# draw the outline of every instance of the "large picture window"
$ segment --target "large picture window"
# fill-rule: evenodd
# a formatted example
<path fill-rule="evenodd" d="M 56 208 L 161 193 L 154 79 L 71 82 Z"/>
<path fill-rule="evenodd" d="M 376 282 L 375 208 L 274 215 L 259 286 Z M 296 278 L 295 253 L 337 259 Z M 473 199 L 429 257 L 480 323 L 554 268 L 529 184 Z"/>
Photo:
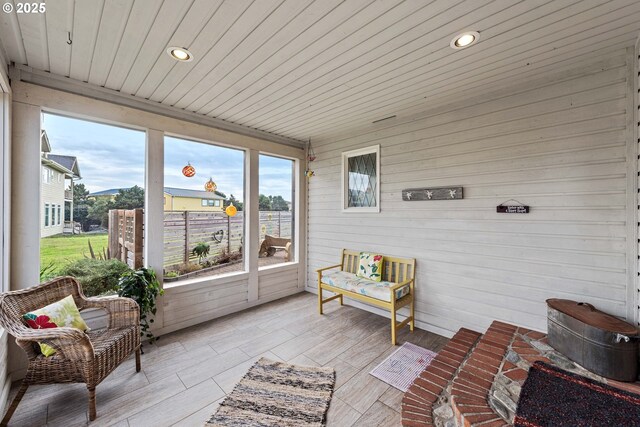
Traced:
<path fill-rule="evenodd" d="M 379 177 L 380 163 L 380 150 L 379 145 L 342 153 L 343 206 L 343 211 L 348 212 L 380 212 L 380 181 Z"/>
<path fill-rule="evenodd" d="M 165 209 L 164 214 L 164 273 L 165 283 L 195 280 L 244 270 L 244 228 L 245 224 L 244 205 L 244 151 L 173 137 L 165 137 L 164 180 Z M 226 207 L 235 206 L 236 213 Z"/>
<path fill-rule="evenodd" d="M 40 260 L 42 281 L 61 275 L 79 275 L 92 273 L 99 279 L 94 280 L 97 285 L 84 288 L 84 292 L 91 296 L 115 293 L 116 289 L 109 275 L 127 268 L 123 261 L 131 267 L 143 266 L 143 234 L 132 231 L 142 228 L 142 211 L 144 207 L 145 132 L 52 114 L 43 113 L 40 158 L 42 182 L 40 196 L 43 209 L 40 230 Z M 122 243 L 122 226 L 127 230 Z"/>

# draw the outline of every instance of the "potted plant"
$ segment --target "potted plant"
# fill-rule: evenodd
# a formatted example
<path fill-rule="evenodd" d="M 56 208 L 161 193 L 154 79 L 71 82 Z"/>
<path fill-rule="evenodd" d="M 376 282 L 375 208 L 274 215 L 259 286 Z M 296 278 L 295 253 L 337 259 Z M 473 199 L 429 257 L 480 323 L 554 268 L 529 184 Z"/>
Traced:
<path fill-rule="evenodd" d="M 164 293 L 158 281 L 154 270 L 145 268 L 141 268 L 134 271 L 132 270 L 121 276 L 118 285 L 118 295 L 131 298 L 137 302 L 140 308 L 140 319 L 141 335 L 147 337 L 152 344 L 156 339 L 150 331 L 150 325 L 154 320 L 149 317 L 155 315 L 156 311 L 156 298 Z"/>

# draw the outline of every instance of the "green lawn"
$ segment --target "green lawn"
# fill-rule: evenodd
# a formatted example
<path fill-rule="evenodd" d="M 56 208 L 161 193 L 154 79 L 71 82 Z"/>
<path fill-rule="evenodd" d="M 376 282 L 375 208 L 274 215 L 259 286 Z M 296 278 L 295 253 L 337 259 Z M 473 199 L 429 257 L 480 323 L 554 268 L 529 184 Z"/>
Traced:
<path fill-rule="evenodd" d="M 40 252 L 41 268 L 53 263 L 56 272 L 70 261 L 83 258 L 90 255 L 88 241 L 90 241 L 96 256 L 103 253 L 103 248 L 106 250 L 108 243 L 108 238 L 107 234 L 91 234 L 87 235 L 61 235 L 44 238 L 41 239 Z"/>

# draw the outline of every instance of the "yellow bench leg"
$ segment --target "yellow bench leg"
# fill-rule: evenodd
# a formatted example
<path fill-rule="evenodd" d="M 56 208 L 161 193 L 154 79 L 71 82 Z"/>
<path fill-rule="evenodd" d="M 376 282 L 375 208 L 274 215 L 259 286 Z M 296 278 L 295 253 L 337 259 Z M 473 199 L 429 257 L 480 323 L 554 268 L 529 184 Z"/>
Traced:
<path fill-rule="evenodd" d="M 412 299 L 410 305 L 410 315 L 411 319 L 410 324 L 410 331 L 414 332 L 415 322 L 415 317 L 414 300 L 412 295 Z"/>
<path fill-rule="evenodd" d="M 397 342 L 396 339 L 396 310 L 395 301 L 394 299 L 391 305 L 391 344 L 395 346 Z"/>

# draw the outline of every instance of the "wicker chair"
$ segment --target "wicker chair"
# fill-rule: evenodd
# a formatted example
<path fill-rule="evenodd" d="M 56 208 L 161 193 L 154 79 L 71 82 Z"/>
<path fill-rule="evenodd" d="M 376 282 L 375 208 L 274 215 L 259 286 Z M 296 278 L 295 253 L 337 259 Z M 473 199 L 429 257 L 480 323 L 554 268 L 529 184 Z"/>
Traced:
<path fill-rule="evenodd" d="M 95 388 L 111 372 L 135 350 L 136 356 L 136 371 L 140 372 L 140 341 L 139 308 L 136 302 L 129 298 L 87 298 L 83 294 L 79 283 L 73 277 L 61 277 L 31 288 L 0 294 L 0 325 L 16 338 L 16 343 L 26 352 L 28 359 L 28 368 L 18 392 L 7 411 L 0 425 L 6 426 L 29 386 L 36 384 L 67 383 L 85 383 L 89 393 L 89 413 L 91 422 L 96 418 Z M 109 314 L 109 324 L 107 328 L 86 333 L 75 328 L 65 327 L 49 329 L 30 329 L 22 320 L 22 314 L 44 307 L 69 295 L 73 295 L 74 300 L 79 309 L 96 308 L 103 309 Z M 38 342 L 46 344 L 56 349 L 56 354 L 45 358 L 40 352 Z"/>

